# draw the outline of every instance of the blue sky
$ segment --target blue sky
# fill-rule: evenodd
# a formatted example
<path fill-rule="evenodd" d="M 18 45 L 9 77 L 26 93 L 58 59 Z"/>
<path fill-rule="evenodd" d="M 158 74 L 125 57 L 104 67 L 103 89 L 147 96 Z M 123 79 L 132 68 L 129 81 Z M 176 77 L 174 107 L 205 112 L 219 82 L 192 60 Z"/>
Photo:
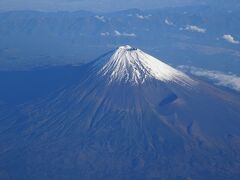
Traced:
<path fill-rule="evenodd" d="M 124 9 L 135 8 L 146 9 L 159 8 L 169 6 L 178 6 L 187 5 L 200 4 L 204 1 L 199 2 L 199 0 L 120 0 L 84 0 L 0 0 L 0 10 L 42 10 L 46 11 L 67 10 L 80 10 L 103 11 L 112 11 Z"/>

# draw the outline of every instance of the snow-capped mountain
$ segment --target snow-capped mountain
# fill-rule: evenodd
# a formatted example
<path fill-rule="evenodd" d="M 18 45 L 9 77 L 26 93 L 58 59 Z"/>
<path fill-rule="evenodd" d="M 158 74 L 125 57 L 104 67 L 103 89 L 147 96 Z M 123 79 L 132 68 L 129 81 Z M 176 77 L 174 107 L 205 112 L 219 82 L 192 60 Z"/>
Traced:
<path fill-rule="evenodd" d="M 132 47 L 128 45 L 122 46 L 118 48 L 114 54 L 109 58 L 107 62 L 101 59 L 98 61 L 106 63 L 98 73 L 100 76 L 104 76 L 108 78 L 110 82 L 129 82 L 133 84 L 141 84 L 148 80 L 154 79 L 159 80 L 164 82 L 169 81 L 186 84 L 192 84 L 193 82 L 188 76 L 149 55 L 145 53 L 138 49 Z"/>
<path fill-rule="evenodd" d="M 65 87 L 58 92 L 36 102 L 25 104 L 20 106 L 17 114 L 22 113 L 12 123 L 4 124 L 0 139 L 1 149 L 0 158 L 1 176 L 7 179 L 50 179 L 224 179 L 235 179 L 239 178 L 240 136 L 240 104 L 238 99 L 203 82 L 194 79 L 145 53 L 138 49 L 127 46 L 121 46 L 115 50 L 107 53 L 84 67 L 78 81 L 70 86 Z"/>

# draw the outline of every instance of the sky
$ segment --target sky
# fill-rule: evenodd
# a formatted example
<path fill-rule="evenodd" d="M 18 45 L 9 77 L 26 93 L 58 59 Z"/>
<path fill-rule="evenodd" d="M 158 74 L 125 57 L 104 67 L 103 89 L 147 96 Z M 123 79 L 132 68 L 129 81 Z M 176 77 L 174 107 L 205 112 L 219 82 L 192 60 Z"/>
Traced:
<path fill-rule="evenodd" d="M 113 11 L 133 8 L 146 9 L 154 9 L 168 6 L 172 7 L 173 6 L 178 6 L 191 5 L 200 4 L 204 1 L 199 2 L 199 0 L 0 0 L 0 11 L 17 10 L 30 10 L 53 11 L 63 10 L 72 11 L 80 10 L 101 11 Z"/>

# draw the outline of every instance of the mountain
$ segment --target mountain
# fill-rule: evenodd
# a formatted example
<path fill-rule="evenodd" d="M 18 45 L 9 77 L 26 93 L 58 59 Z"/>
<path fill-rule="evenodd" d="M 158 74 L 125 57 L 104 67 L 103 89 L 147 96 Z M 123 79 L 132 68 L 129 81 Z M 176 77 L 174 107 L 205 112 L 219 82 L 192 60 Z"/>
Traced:
<path fill-rule="evenodd" d="M 132 47 L 128 45 L 120 47 L 119 48 L 114 54 L 114 55 L 108 58 L 103 57 L 108 60 L 102 68 L 96 73 L 103 77 L 107 77 L 110 83 L 112 82 L 114 83 L 119 82 L 119 84 L 125 83 L 142 84 L 146 81 L 155 79 L 159 80 L 163 82 L 165 81 L 182 82 L 187 84 L 188 80 L 190 83 L 190 79 L 187 76 L 180 72 L 174 69 L 160 61 L 144 53 L 140 50 Z M 101 63 L 105 61 L 102 59 Z"/>
<path fill-rule="evenodd" d="M 85 65 L 78 77 L 78 81 L 42 98 L 38 101 L 26 103 L 16 107 L 16 113 L 10 113 L 14 117 L 7 118 L 9 123 L 0 132 L 0 178 L 5 179 L 239 179 L 240 151 L 240 102 L 238 98 L 219 90 L 204 82 L 194 79 L 146 53 L 130 46 L 122 46 L 105 54 L 96 60 Z M 1 119 L 1 127 L 5 121 Z"/>
<path fill-rule="evenodd" d="M 15 0 L 11 3 L 5 0 L 0 1 L 0 11 L 4 11 L 14 9 L 31 9 L 47 11 L 59 11 L 63 10 L 72 11 L 81 9 L 106 12 L 107 11 L 114 11 L 129 8 L 154 9 L 153 8 L 175 7 L 180 6 L 189 6 L 193 7 L 197 5 L 205 4 L 213 6 L 215 8 L 222 8 L 238 6 L 240 1 L 234 0 L 228 0 L 227 2 L 223 0 L 203 0 L 200 2 L 196 0 L 163 0 L 159 1 L 151 0 L 135 0 L 127 1 L 125 0 L 119 1 L 113 4 L 111 0 L 101 0 L 100 2 L 96 0 L 86 1 L 77 1 L 79 2 L 67 1 L 61 0 L 56 3 L 52 4 L 45 0 L 40 3 L 36 4 L 30 0 L 29 0 L 27 4 L 22 4 Z"/>

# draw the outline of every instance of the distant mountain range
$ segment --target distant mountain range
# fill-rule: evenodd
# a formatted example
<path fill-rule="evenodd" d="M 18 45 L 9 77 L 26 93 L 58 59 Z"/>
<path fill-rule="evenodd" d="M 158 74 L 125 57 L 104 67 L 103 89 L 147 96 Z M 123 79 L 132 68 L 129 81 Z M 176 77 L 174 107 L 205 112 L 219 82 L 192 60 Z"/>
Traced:
<path fill-rule="evenodd" d="M 177 70 L 139 49 L 129 46 L 121 46 L 115 50 L 108 52 L 97 59 L 81 67 L 75 75 L 74 81 L 66 84 L 37 100 L 25 102 L 18 105 L 8 105 L 4 102 L 0 103 L 0 179 L 150 179 L 238 179 L 239 175 L 240 155 L 240 99 L 216 88 L 202 81 L 193 78 Z"/>
<path fill-rule="evenodd" d="M 196 0 L 158 0 L 160 1 L 152 0 L 129 0 L 131 1 L 124 0 L 113 3 L 112 0 L 89 0 L 91 1 L 83 0 L 77 0 L 71 1 L 61 0 L 50 2 L 47 0 L 43 0 L 37 3 L 32 0 L 25 0 L 25 3 L 21 3 L 16 0 L 9 2 L 6 0 L 2 0 L 0 3 L 0 10 L 4 11 L 9 10 L 24 10 L 28 9 L 31 10 L 54 11 L 64 10 L 68 11 L 85 10 L 105 12 L 110 12 L 127 9 L 131 8 L 150 9 L 155 9 L 157 8 L 162 9 L 168 7 L 175 7 L 190 6 L 192 7 L 202 5 L 206 5 L 210 6 L 214 8 L 229 9 L 239 8 L 239 0 L 200 0 L 202 1 Z"/>
<path fill-rule="evenodd" d="M 159 10 L 143 10 L 133 9 L 108 13 L 94 13 L 85 11 L 71 12 L 57 12 L 53 13 L 49 12 L 23 11 L 8 12 L 0 13 L 0 56 L 1 60 L 0 65 L 0 69 L 28 69 L 32 67 L 65 64 L 76 64 L 91 61 L 101 54 L 114 48 L 122 44 L 131 44 L 139 47 L 157 56 L 168 60 L 170 64 L 179 65 L 185 64 L 218 70 L 230 71 L 238 73 L 236 64 L 239 64 L 239 39 L 240 41 L 239 9 L 219 9 L 208 6 L 190 6 L 192 7 L 171 8 L 167 8 Z M 230 64 L 228 67 L 219 65 L 226 62 Z M 225 39 L 222 36 L 227 35 Z"/>

